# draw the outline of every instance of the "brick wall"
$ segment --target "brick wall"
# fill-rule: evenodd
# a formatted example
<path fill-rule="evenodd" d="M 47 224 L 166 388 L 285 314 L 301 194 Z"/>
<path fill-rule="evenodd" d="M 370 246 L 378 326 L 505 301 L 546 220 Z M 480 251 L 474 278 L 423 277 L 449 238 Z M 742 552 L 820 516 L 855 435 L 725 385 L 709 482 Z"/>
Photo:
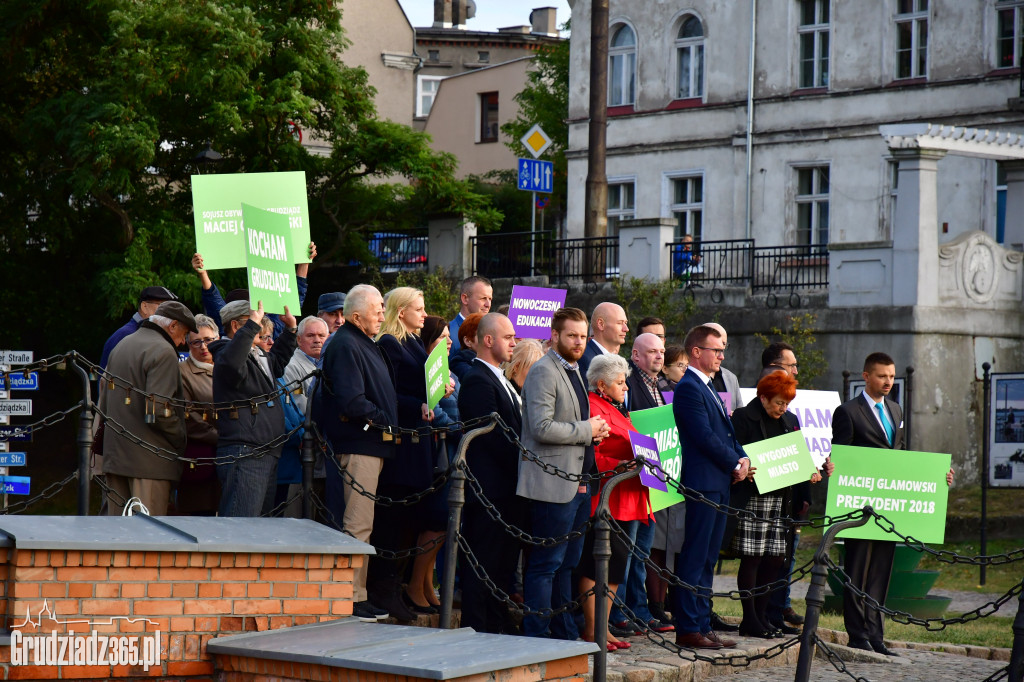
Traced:
<path fill-rule="evenodd" d="M 212 679 L 215 667 L 205 648 L 211 637 L 332 620 L 352 613 L 352 570 L 366 559 L 361 555 L 134 551 L 60 551 L 13 549 L 0 552 L 0 610 L 8 629 L 17 627 L 24 634 L 68 631 L 134 634 L 161 632 L 161 665 L 146 672 L 139 666 L 69 666 L 61 667 L 11 666 L 11 647 L 0 646 L 0 679 L 85 679 L 89 678 Z M 25 623 L 27 610 L 41 624 Z M 45 603 L 55 620 L 42 616 Z M 94 625 L 64 621 L 90 621 Z"/>
<path fill-rule="evenodd" d="M 237 656 L 218 656 L 218 682 L 304 682 L 312 680 L 327 682 L 357 682 L 369 680 L 376 682 L 433 682 L 423 678 L 390 674 L 367 672 L 308 663 L 268 660 Z M 577 655 L 569 658 L 517 667 L 452 679 L 446 682 L 583 682 L 588 671 L 588 655 Z"/>

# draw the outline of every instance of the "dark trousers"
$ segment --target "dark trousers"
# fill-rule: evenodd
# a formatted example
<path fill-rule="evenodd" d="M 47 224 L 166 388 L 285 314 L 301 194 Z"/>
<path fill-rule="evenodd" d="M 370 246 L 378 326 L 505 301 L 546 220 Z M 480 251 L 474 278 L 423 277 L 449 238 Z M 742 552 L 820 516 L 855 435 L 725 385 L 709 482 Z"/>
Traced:
<path fill-rule="evenodd" d="M 276 489 L 276 475 L 277 465 L 281 452 L 281 446 L 266 452 L 259 456 L 251 456 L 254 448 L 241 445 L 218 446 L 217 456 L 225 461 L 216 465 L 218 478 L 222 486 L 222 494 L 219 507 L 219 517 L 258 517 L 271 510 Z M 235 458 L 227 461 L 228 457 Z"/>
<path fill-rule="evenodd" d="M 895 542 L 876 540 L 846 539 L 844 569 L 852 584 L 869 595 L 880 604 L 884 605 L 893 564 Z M 851 643 L 861 643 L 865 642 L 879 644 L 883 643 L 883 617 L 880 611 L 870 608 L 862 598 L 845 589 L 843 598 L 844 622 Z"/>
<path fill-rule="evenodd" d="M 491 518 L 480 503 L 467 502 L 462 517 L 462 534 L 487 577 L 501 590 L 510 596 L 514 590 L 514 576 L 521 544 Z M 507 629 L 507 605 L 492 593 L 484 581 L 479 578 L 467 558 L 460 558 L 460 582 L 462 589 L 462 625 L 480 632 L 499 634 Z M 524 499 L 514 498 L 492 500 L 502 518 L 509 523 L 520 528 L 524 527 Z"/>
<path fill-rule="evenodd" d="M 702 588 L 700 596 L 682 587 L 672 587 L 673 614 L 678 634 L 710 632 L 711 597 L 714 571 L 725 530 L 727 516 L 703 503 L 686 504 L 685 532 L 682 547 L 676 559 L 676 573 L 684 583 Z M 729 491 L 700 491 L 707 499 L 716 503 L 727 504 L 729 500 Z"/>

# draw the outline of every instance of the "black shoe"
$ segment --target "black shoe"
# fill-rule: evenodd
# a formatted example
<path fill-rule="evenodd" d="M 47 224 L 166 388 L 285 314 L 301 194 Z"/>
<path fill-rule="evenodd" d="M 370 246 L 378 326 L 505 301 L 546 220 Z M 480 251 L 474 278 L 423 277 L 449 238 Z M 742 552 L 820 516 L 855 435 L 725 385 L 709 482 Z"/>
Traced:
<path fill-rule="evenodd" d="M 793 635 L 801 633 L 801 629 L 792 627 L 788 625 L 783 621 L 772 621 L 767 624 L 779 631 L 784 635 Z"/>
<path fill-rule="evenodd" d="M 748 626 L 741 622 L 738 628 L 738 635 L 745 637 L 750 637 L 766 639 L 772 639 L 775 637 L 775 633 L 774 629 L 768 628 L 762 628 L 759 624 L 752 627 Z"/>
<path fill-rule="evenodd" d="M 791 607 L 783 611 L 783 620 L 793 625 L 803 625 L 805 621 L 804 617 L 799 614 Z"/>
<path fill-rule="evenodd" d="M 660 602 L 648 602 L 648 608 L 654 618 L 664 623 L 672 623 L 672 619 L 668 617 L 668 616 L 664 609 L 664 603 Z"/>
<path fill-rule="evenodd" d="M 882 655 L 895 657 L 898 655 L 887 648 L 883 643 L 879 642 L 870 642 L 870 649 L 877 653 Z"/>
<path fill-rule="evenodd" d="M 710 616 L 710 625 L 712 631 L 723 632 L 736 632 L 739 630 L 739 626 L 725 622 L 717 613 L 712 612 Z"/>
<path fill-rule="evenodd" d="M 402 599 L 405 605 L 415 614 L 432 615 L 439 613 L 438 609 L 432 605 L 428 604 L 424 606 L 421 606 L 412 601 L 404 591 L 402 594 Z"/>
<path fill-rule="evenodd" d="M 417 614 L 413 613 L 410 609 L 406 607 L 400 594 L 394 592 L 380 595 L 374 600 L 379 604 L 386 609 L 391 617 L 399 621 L 409 622 L 417 620 Z"/>
<path fill-rule="evenodd" d="M 376 622 L 389 616 L 386 610 L 377 608 L 368 601 L 353 603 L 353 611 L 352 615 L 359 620 L 365 622 Z"/>
<path fill-rule="evenodd" d="M 866 641 L 858 641 L 850 640 L 847 646 L 851 648 L 863 650 L 868 651 L 874 651 L 871 645 Z"/>
<path fill-rule="evenodd" d="M 638 636 L 643 632 L 637 628 L 631 621 L 626 620 L 616 623 L 609 623 L 609 633 L 618 638 Z"/>

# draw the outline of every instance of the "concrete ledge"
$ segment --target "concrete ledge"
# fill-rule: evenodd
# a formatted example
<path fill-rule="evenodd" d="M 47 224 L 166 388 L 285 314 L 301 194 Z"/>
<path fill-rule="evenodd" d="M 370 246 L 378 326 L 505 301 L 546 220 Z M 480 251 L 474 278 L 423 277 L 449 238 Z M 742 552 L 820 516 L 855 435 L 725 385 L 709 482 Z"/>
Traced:
<path fill-rule="evenodd" d="M 353 619 L 305 625 L 268 632 L 214 638 L 207 646 L 208 652 L 218 657 L 234 657 L 240 659 L 258 659 L 314 665 L 425 679 L 445 680 L 563 660 L 597 652 L 596 644 L 477 633 L 469 628 L 446 630 L 360 622 Z"/>

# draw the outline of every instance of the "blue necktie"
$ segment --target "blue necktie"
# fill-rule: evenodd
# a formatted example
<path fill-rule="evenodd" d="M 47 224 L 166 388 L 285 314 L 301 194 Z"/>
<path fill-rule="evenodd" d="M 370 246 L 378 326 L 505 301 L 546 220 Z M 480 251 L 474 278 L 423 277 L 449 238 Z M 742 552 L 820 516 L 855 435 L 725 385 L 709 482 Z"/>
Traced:
<path fill-rule="evenodd" d="M 876 403 L 875 406 L 879 413 L 880 419 L 887 437 L 888 442 L 890 446 L 893 444 L 894 431 L 885 411 L 883 403 Z"/>

